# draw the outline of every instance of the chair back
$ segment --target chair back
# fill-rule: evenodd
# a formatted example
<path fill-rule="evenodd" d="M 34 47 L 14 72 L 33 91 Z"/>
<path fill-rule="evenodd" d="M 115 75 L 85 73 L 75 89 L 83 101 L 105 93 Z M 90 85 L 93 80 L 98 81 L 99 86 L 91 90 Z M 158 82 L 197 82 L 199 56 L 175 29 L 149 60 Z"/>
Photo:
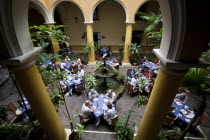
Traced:
<path fill-rule="evenodd" d="M 174 119 L 168 116 L 167 116 L 164 122 L 163 123 L 163 127 L 168 128 L 170 128 L 173 124 Z"/>
<path fill-rule="evenodd" d="M 127 76 L 130 76 L 130 71 L 131 73 L 132 69 L 128 69 L 127 72 Z"/>
<path fill-rule="evenodd" d="M 118 112 L 116 116 L 113 118 L 111 118 L 111 125 L 114 125 L 116 121 L 117 121 L 120 114 L 120 112 Z"/>
<path fill-rule="evenodd" d="M 7 106 L 8 109 L 11 110 L 16 116 L 16 111 L 17 109 L 13 103 L 11 101 Z"/>
<path fill-rule="evenodd" d="M 74 89 L 77 94 L 81 94 L 84 86 L 84 83 L 82 82 L 79 84 L 75 85 L 75 89 Z"/>
<path fill-rule="evenodd" d="M 208 117 L 206 113 L 203 113 L 198 120 L 198 121 L 194 127 L 195 128 L 196 127 L 200 124 L 208 120 Z"/>
<path fill-rule="evenodd" d="M 133 95 L 138 93 L 138 90 L 134 90 L 133 87 L 134 89 L 133 84 L 132 86 L 129 82 L 128 85 L 128 94 Z"/>

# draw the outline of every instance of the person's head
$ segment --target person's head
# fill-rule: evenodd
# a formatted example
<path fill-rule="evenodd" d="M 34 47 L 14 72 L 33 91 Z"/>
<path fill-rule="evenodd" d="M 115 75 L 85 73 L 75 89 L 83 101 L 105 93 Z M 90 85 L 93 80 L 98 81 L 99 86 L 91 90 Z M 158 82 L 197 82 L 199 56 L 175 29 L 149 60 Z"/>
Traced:
<path fill-rule="evenodd" d="M 182 92 L 180 95 L 180 98 L 183 99 L 186 97 L 186 92 Z"/>
<path fill-rule="evenodd" d="M 139 70 L 136 68 L 134 68 L 134 72 L 137 72 Z"/>
<path fill-rule="evenodd" d="M 112 104 L 111 103 L 107 103 L 107 107 L 110 109 L 112 109 Z"/>
<path fill-rule="evenodd" d="M 96 90 L 92 89 L 90 90 L 91 94 L 94 94 L 94 91 Z"/>
<path fill-rule="evenodd" d="M 86 106 L 89 106 L 90 104 L 89 100 L 86 100 L 85 103 Z"/>
<path fill-rule="evenodd" d="M 64 57 L 68 59 L 69 57 L 68 56 Z"/>
<path fill-rule="evenodd" d="M 110 88 L 108 91 L 108 94 L 112 94 L 112 90 Z"/>
<path fill-rule="evenodd" d="M 78 67 L 78 71 L 81 71 L 81 67 Z"/>
<path fill-rule="evenodd" d="M 78 76 L 75 76 L 75 80 L 79 79 L 78 78 Z"/>
<path fill-rule="evenodd" d="M 144 58 L 145 59 L 147 59 L 145 55 Z"/>

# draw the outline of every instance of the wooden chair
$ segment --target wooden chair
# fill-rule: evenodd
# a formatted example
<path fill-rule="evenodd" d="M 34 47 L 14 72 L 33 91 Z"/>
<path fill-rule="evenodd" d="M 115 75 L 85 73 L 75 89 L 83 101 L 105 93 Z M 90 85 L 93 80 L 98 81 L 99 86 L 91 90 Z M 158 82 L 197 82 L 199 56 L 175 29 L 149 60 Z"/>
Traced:
<path fill-rule="evenodd" d="M 170 129 L 173 125 L 175 120 L 172 118 L 168 116 L 167 116 L 164 122 L 163 123 L 163 128 L 168 129 Z"/>
<path fill-rule="evenodd" d="M 17 108 L 11 101 L 7 106 L 8 109 L 14 113 L 16 117 L 11 121 L 11 123 L 17 119 L 22 118 L 22 111 L 18 109 Z"/>
<path fill-rule="evenodd" d="M 113 118 L 111 118 L 111 126 L 110 124 L 111 128 L 112 130 L 113 128 L 115 125 L 115 124 L 117 121 L 120 114 L 120 112 L 118 112 L 116 116 Z"/>
<path fill-rule="evenodd" d="M 127 72 L 127 76 L 130 76 L 130 71 L 131 73 L 132 69 L 128 69 Z"/>
<path fill-rule="evenodd" d="M 85 91 L 85 93 L 87 96 L 88 98 L 88 94 L 90 91 L 90 89 L 89 89 Z"/>
<path fill-rule="evenodd" d="M 91 119 L 92 118 L 84 119 L 82 113 L 81 115 L 76 107 L 76 113 L 79 115 L 80 123 L 84 125 L 88 125 L 87 124 Z"/>
<path fill-rule="evenodd" d="M 139 93 L 139 91 L 135 89 L 134 91 L 133 87 L 134 86 L 129 83 L 128 84 L 128 94 L 131 95 L 135 95 Z"/>
<path fill-rule="evenodd" d="M 116 91 L 112 91 L 116 94 L 116 99 L 117 100 L 113 101 L 113 105 L 114 103 L 116 108 L 116 104 L 118 97 L 118 93 Z"/>
<path fill-rule="evenodd" d="M 199 125 L 208 120 L 208 117 L 206 113 L 203 113 L 199 118 L 196 124 L 192 125 L 193 130 L 194 129 Z"/>
<path fill-rule="evenodd" d="M 84 82 L 80 82 L 82 83 L 75 85 L 74 92 L 75 92 L 79 95 L 81 95 L 84 88 Z"/>

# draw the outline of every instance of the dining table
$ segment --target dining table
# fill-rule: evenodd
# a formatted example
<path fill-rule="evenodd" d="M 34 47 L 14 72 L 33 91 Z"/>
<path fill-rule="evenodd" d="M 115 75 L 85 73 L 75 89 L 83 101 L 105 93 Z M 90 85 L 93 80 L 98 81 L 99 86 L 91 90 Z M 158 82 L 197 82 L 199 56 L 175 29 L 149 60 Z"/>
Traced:
<path fill-rule="evenodd" d="M 190 110 L 190 106 L 186 105 L 187 104 L 182 104 L 182 103 L 178 101 L 174 101 L 172 104 L 173 108 L 174 106 L 175 108 L 172 112 L 177 116 L 178 114 L 178 118 L 181 122 L 181 126 L 183 123 L 188 123 L 192 120 L 187 118 L 183 115 L 183 112 L 187 112 L 186 113 L 188 112 L 184 110 L 187 110 L 185 109 Z"/>

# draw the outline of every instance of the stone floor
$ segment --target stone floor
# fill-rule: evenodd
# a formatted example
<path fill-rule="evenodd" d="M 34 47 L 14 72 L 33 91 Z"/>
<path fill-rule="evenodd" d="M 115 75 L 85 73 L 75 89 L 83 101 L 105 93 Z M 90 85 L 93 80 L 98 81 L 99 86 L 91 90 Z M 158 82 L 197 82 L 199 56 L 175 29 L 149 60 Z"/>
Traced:
<path fill-rule="evenodd" d="M 85 135 L 85 140 L 95 140 L 93 139 L 102 140 L 117 139 L 115 134 L 113 134 L 111 129 L 102 121 L 97 128 L 94 124 L 94 122 L 86 126 L 87 133 Z M 16 88 L 14 87 L 11 79 L 9 79 L 9 82 L 5 85 L 1 87 L 0 88 L 0 104 L 3 105 L 7 105 L 11 100 L 18 107 L 17 100 L 21 98 L 19 96 Z M 80 96 L 74 94 L 71 96 L 66 98 L 68 109 L 71 115 L 75 114 L 76 112 L 75 113 L 76 107 L 79 111 L 80 110 L 82 105 L 87 98 L 85 94 L 84 94 Z M 123 115 L 127 110 L 131 109 L 131 107 L 134 102 L 136 97 L 131 97 L 127 95 L 127 91 L 125 88 L 125 92 L 123 95 L 117 102 L 117 111 L 121 113 L 120 118 L 122 117 L 122 113 Z M 143 114 L 145 110 L 145 107 L 134 108 L 135 114 L 131 116 L 130 120 L 136 122 L 137 122 L 137 124 L 135 128 L 136 133 L 137 132 L 138 126 L 141 121 Z M 61 106 L 58 113 L 60 117 L 65 128 L 69 128 L 69 124 L 66 117 L 63 112 L 65 112 L 65 110 L 64 106 Z M 210 120 L 208 119 L 205 123 L 201 124 L 201 127 L 207 136 L 208 139 L 210 139 Z M 190 99 L 189 97 L 187 104 L 188 104 L 192 106 L 198 102 L 199 102 L 199 98 L 195 95 L 190 95 Z M 0 78 L 0 84 L 5 78 L 9 76 L 7 70 L 5 69 L 1 69 Z M 207 107 L 205 111 L 209 117 L 210 115 L 210 98 L 209 96 L 207 103 Z M 86 73 L 93 73 L 93 69 L 95 69 L 91 66 L 85 66 L 85 69 L 84 67 Z M 120 67 L 120 72 L 126 74 L 128 67 Z M 9 114 L 10 119 L 12 119 L 14 116 L 10 111 Z M 74 119 L 74 123 L 79 122 L 79 118 Z"/>

